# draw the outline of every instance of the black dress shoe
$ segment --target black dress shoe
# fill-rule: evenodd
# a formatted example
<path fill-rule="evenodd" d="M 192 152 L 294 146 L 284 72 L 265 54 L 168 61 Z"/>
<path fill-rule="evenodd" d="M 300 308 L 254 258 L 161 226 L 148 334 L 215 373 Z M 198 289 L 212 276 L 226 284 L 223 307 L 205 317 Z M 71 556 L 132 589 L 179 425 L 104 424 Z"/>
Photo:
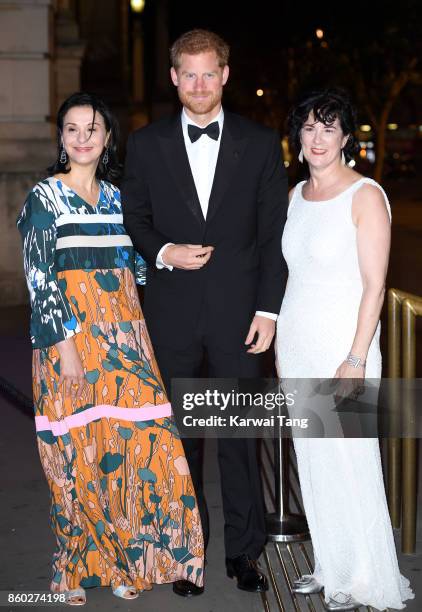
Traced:
<path fill-rule="evenodd" d="M 234 558 L 226 558 L 226 562 L 227 576 L 230 578 L 237 577 L 237 588 L 250 592 L 262 592 L 268 590 L 268 582 L 266 577 L 258 568 L 258 562 L 255 560 L 250 558 L 249 555 L 244 554 Z"/>
<path fill-rule="evenodd" d="M 200 587 L 191 582 L 187 580 L 180 580 L 173 583 L 173 592 L 179 596 L 188 597 L 196 596 L 201 595 L 204 591 L 204 586 Z"/>

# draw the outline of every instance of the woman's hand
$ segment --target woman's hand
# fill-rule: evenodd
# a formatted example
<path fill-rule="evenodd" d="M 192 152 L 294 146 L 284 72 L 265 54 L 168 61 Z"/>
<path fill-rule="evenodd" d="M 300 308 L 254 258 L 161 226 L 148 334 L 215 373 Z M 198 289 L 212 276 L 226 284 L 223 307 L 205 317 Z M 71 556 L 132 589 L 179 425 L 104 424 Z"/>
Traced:
<path fill-rule="evenodd" d="M 58 351 L 60 358 L 60 372 L 59 385 L 64 384 L 64 392 L 65 396 L 70 396 L 74 399 L 80 399 L 83 393 L 85 386 L 85 374 L 81 360 L 73 338 L 70 338 L 59 342 L 55 345 Z"/>
<path fill-rule="evenodd" d="M 359 365 L 358 367 L 354 367 L 345 360 L 340 365 L 337 369 L 335 374 L 334 379 L 340 379 L 338 382 L 335 393 L 334 398 L 336 406 L 342 401 L 347 398 L 355 400 L 364 392 L 365 366 Z"/>
<path fill-rule="evenodd" d="M 334 378 L 349 379 L 365 379 L 365 367 L 360 365 L 357 367 L 351 366 L 345 359 L 337 369 Z"/>

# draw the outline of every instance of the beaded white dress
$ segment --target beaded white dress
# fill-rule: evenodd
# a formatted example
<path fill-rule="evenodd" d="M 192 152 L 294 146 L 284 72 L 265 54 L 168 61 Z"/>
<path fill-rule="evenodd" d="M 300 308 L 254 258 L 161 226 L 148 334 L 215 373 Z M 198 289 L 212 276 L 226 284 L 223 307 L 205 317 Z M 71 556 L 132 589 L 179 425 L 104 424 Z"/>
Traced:
<path fill-rule="evenodd" d="M 406 600 L 414 597 L 408 580 L 400 574 L 384 488 L 378 438 L 316 438 L 294 437 L 303 502 L 312 539 L 315 561 L 314 577 L 324 586 L 326 602 L 331 598 L 341 601 L 344 593 L 362 603 L 383 610 L 388 607 L 402 609 Z M 277 325 L 276 347 L 278 368 L 281 378 L 332 378 L 351 348 L 355 333 L 362 290 L 356 242 L 356 228 L 352 220 L 352 197 L 365 182 L 374 185 L 382 191 L 389 214 L 390 208 L 386 194 L 374 180 L 363 177 L 336 197 L 326 201 L 307 201 L 302 196 L 303 181 L 296 186 L 290 205 L 282 241 L 282 250 L 289 269 L 289 278 Z M 367 356 L 366 378 L 381 378 L 381 355 L 379 345 L 380 325 L 378 325 Z"/>

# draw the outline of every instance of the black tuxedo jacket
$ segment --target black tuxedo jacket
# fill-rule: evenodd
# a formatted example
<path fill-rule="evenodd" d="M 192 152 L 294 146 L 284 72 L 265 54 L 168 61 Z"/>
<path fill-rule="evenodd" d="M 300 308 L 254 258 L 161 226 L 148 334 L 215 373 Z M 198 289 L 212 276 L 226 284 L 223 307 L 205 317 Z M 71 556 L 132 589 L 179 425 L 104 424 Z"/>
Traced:
<path fill-rule="evenodd" d="M 122 186 L 122 201 L 125 227 L 135 246 L 148 264 L 144 304 L 145 317 L 153 344 L 183 349 L 191 343 L 200 314 L 206 312 L 206 326 L 215 343 L 225 350 L 237 350 L 242 347 L 255 311 L 260 310 L 278 314 L 287 278 L 287 268 L 281 253 L 281 239 L 288 207 L 287 180 L 282 160 L 279 138 L 273 131 L 239 116 L 225 111 L 220 147 L 206 221 L 203 216 L 184 144 L 180 115 L 154 123 L 133 133 L 128 141 L 124 180 Z M 156 256 L 166 242 L 211 245 L 215 247 L 210 260 L 200 271 L 156 269 Z"/>

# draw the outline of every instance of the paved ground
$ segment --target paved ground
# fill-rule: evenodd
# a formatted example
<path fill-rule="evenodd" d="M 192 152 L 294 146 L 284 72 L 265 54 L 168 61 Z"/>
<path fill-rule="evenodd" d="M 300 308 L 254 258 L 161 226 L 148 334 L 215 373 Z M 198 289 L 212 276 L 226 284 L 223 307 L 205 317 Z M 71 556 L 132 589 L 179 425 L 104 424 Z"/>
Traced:
<path fill-rule="evenodd" d="M 49 495 L 38 457 L 32 420 L 11 402 L 0 396 L 0 407 L 4 428 L 0 443 L 0 452 L 2 471 L 0 498 L 0 547 L 1 551 L 0 578 L 0 590 L 12 590 L 25 591 L 48 589 L 51 556 L 55 543 L 49 524 Z M 93 589 L 88 591 L 88 610 L 141 610 L 145 612 L 167 611 L 176 612 L 272 612 L 280 610 L 287 612 L 311 610 L 318 612 L 323 610 L 319 596 L 313 596 L 310 601 L 311 608 L 304 598 L 293 599 L 287 584 L 296 577 L 293 562 L 297 562 L 302 573 L 307 571 L 306 561 L 308 557 L 312 560 L 312 552 L 308 542 L 305 547 L 295 544 L 289 549 L 282 545 L 268 544 L 261 562 L 268 575 L 273 572 L 274 584 L 265 599 L 256 594 L 246 594 L 236 589 L 234 583 L 225 576 L 222 525 L 222 511 L 215 454 L 215 444 L 210 440 L 206 456 L 205 483 L 210 508 L 212 536 L 208 552 L 206 593 L 196 600 L 185 600 L 173 594 L 170 585 L 158 586 L 151 592 L 141 595 L 137 601 L 130 604 L 114 598 L 109 589 Z M 400 556 L 399 562 L 402 572 L 411 579 L 418 598 L 408 605 L 409 612 L 419 612 L 422 606 L 422 589 L 418 583 L 422 566 L 422 526 L 419 522 L 416 556 Z M 264 481 L 268 506 L 272 510 L 273 493 L 272 488 L 273 473 L 268 452 L 263 452 Z M 292 473 L 293 490 L 297 493 L 297 481 Z M 400 548 L 400 532 L 396 532 L 397 547 Z M 293 498 L 292 510 L 298 510 Z"/>
<path fill-rule="evenodd" d="M 54 540 L 49 525 L 49 495 L 38 457 L 32 419 L 22 406 L 22 401 L 31 394 L 30 366 L 31 354 L 27 335 L 28 323 L 28 309 L 23 307 L 0 309 L 0 407 L 3 425 L 0 440 L 1 481 L 0 490 L 0 590 L 47 590 L 49 581 L 51 553 L 54 547 Z M 113 597 L 109 589 L 93 589 L 88 592 L 88 610 L 141 610 L 145 612 L 167 611 L 176 612 L 237 612 L 280 611 L 322 610 L 319 596 L 313 596 L 309 601 L 291 596 L 287 583 L 295 577 L 295 561 L 301 571 L 306 571 L 307 558 L 312 559 L 311 547 L 295 545 L 290 548 L 268 544 L 261 563 L 269 575 L 272 571 L 274 582 L 266 598 L 240 592 L 224 574 L 223 520 L 214 445 L 211 440 L 207 447 L 205 475 L 206 490 L 210 508 L 212 536 L 208 552 L 206 593 L 201 597 L 193 600 L 185 600 L 173 595 L 170 585 L 157 587 L 130 604 Z M 402 199 L 398 184 L 396 198 L 392 197 L 393 209 L 393 246 L 388 285 L 422 295 L 422 205 L 414 194 Z M 403 573 L 411 579 L 417 598 L 408 604 L 408 612 L 416 612 L 422 610 L 422 586 L 419 582 L 422 569 L 422 523 L 419 517 L 416 555 L 400 556 L 399 562 Z M 272 510 L 273 492 L 273 474 L 269 452 L 263 452 L 264 479 L 268 508 Z M 421 376 L 422 359 L 421 340 L 418 344 L 419 367 L 417 375 Z M 298 496 L 297 481 L 292 473 L 293 489 Z M 397 544 L 400 549 L 400 532 L 395 532 Z M 6 394 L 11 391 L 15 394 L 14 398 Z M 385 327 L 382 341 L 385 347 Z"/>

